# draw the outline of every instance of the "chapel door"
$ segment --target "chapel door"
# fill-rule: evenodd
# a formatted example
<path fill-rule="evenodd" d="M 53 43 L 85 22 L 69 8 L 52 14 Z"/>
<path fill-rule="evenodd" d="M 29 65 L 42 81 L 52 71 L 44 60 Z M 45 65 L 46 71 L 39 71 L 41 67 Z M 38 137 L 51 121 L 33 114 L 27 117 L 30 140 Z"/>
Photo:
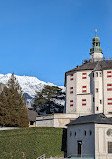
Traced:
<path fill-rule="evenodd" d="M 82 141 L 78 141 L 77 143 L 78 149 L 78 156 L 81 156 L 82 152 Z"/>

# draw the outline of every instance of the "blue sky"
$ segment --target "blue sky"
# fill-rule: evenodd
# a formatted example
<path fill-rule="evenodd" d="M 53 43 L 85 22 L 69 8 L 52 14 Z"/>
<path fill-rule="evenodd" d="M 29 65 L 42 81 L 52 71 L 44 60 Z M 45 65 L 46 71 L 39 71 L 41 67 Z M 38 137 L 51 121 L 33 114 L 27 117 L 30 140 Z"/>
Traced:
<path fill-rule="evenodd" d="M 42 80 L 46 82 L 51 82 L 58 85 L 64 85 L 64 76 L 65 72 L 73 68 L 77 65 L 81 64 L 83 59 L 89 58 L 89 51 L 92 45 L 92 39 L 95 34 L 95 28 L 97 28 L 99 36 L 101 40 L 101 46 L 103 50 L 104 56 L 112 56 L 112 0 L 48 0 L 0 0 L 0 73 L 4 74 L 13 72 L 18 75 L 22 75 L 35 76 Z"/>

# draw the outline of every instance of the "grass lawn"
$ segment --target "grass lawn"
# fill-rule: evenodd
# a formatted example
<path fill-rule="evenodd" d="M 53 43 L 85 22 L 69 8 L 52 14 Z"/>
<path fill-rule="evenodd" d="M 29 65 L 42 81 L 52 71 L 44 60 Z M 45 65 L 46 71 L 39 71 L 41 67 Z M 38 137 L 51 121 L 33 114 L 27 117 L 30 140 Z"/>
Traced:
<path fill-rule="evenodd" d="M 46 157 L 55 156 L 63 156 L 63 152 L 61 151 L 62 141 L 62 134 L 63 130 L 60 128 L 20 128 L 22 129 L 10 130 L 0 131 L 0 159 L 35 159 L 43 154 L 46 154 Z"/>

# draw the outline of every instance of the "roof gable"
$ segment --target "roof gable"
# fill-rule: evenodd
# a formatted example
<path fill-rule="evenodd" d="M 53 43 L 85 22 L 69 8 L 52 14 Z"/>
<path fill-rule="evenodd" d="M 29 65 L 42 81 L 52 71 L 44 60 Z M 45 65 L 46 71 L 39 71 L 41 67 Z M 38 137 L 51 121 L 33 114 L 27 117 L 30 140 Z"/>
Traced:
<path fill-rule="evenodd" d="M 88 62 L 81 65 L 82 66 L 78 66 L 78 67 L 73 69 L 66 72 L 67 73 L 75 71 L 86 70 L 94 70 L 96 68 L 98 70 L 111 69 L 112 69 L 112 61 L 97 61 L 95 62 L 91 63 L 93 62 Z"/>

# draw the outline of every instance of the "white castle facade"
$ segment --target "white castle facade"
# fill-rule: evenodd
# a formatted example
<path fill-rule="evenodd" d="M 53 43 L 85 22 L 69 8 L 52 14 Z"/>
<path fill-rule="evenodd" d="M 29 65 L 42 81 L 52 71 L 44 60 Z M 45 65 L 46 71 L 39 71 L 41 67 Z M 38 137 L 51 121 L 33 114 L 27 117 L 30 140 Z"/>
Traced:
<path fill-rule="evenodd" d="M 100 46 L 100 40 L 96 35 L 92 40 L 92 47 L 90 50 L 90 58 L 89 60 L 85 60 L 81 66 L 77 66 L 77 67 L 65 73 L 65 81 L 66 93 L 65 112 L 62 114 L 57 114 L 37 117 L 36 120 L 36 126 L 39 127 L 47 126 L 48 127 L 63 127 L 71 121 L 83 115 L 87 115 L 103 113 L 108 117 L 112 117 L 112 60 L 111 58 L 107 60 L 103 56 L 102 50 Z"/>
<path fill-rule="evenodd" d="M 75 119 L 68 124 L 67 125 L 67 156 L 72 159 L 112 159 L 112 62 L 111 58 L 107 60 L 103 56 L 102 50 L 100 46 L 100 40 L 96 35 L 92 41 L 92 47 L 90 50 L 90 59 L 85 61 L 82 65 L 75 68 L 65 73 L 66 98 L 66 114 L 70 114 L 75 115 Z"/>
<path fill-rule="evenodd" d="M 69 114 L 77 114 L 78 116 L 83 115 L 94 114 L 99 113 L 103 113 L 106 115 L 112 116 L 112 60 L 104 60 L 102 50 L 100 46 L 100 39 L 96 36 L 95 36 L 92 41 L 92 47 L 90 50 L 90 60 L 86 60 L 81 66 L 77 66 L 77 67 L 65 73 L 65 77 L 66 95 L 66 113 Z"/>

